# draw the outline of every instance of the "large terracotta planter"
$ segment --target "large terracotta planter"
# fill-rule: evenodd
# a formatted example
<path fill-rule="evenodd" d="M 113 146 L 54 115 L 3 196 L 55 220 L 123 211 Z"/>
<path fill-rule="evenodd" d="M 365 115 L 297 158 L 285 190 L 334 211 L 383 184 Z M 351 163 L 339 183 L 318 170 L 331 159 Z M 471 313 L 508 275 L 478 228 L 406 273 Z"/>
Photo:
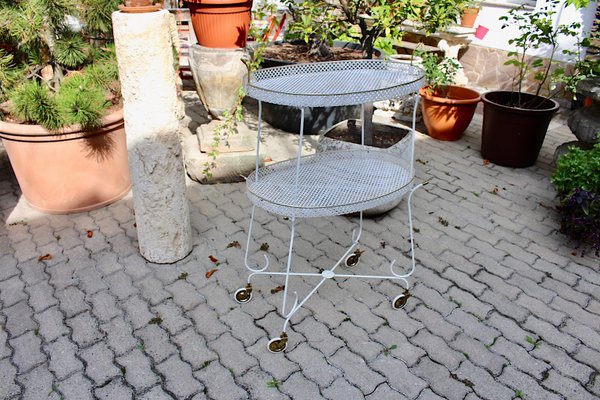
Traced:
<path fill-rule="evenodd" d="M 481 154 L 483 158 L 495 164 L 510 167 L 527 167 L 535 164 L 543 143 L 550 121 L 560 106 L 556 101 L 531 94 L 521 93 L 522 99 L 526 101 L 537 100 L 538 105 L 536 109 L 519 108 L 510 105 L 517 94 L 509 91 L 492 91 L 481 95 L 484 107 L 483 116 Z"/>
<path fill-rule="evenodd" d="M 475 91 L 464 87 L 454 86 L 448 86 L 446 96 L 442 97 L 435 93 L 430 91 L 428 87 L 424 87 L 420 89 L 421 103 L 423 118 L 425 124 L 429 135 L 435 139 L 447 141 L 454 141 L 460 139 L 463 133 L 469 125 L 472 119 L 478 103 L 482 97 Z"/>
<path fill-rule="evenodd" d="M 122 109 L 103 118 L 103 128 L 89 132 L 82 132 L 78 126 L 65 128 L 58 133 L 52 133 L 38 125 L 28 125 L 9 123 L 0 121 L 0 135 L 24 197 L 31 206 L 43 212 L 58 214 L 86 211 L 98 208 L 118 200 L 126 194 L 131 187 L 127 154 L 127 148 Z"/>
<path fill-rule="evenodd" d="M 212 48 L 242 48 L 246 46 L 247 39 L 251 18 L 252 0 L 192 0 L 188 2 L 193 28 L 199 45 Z"/>

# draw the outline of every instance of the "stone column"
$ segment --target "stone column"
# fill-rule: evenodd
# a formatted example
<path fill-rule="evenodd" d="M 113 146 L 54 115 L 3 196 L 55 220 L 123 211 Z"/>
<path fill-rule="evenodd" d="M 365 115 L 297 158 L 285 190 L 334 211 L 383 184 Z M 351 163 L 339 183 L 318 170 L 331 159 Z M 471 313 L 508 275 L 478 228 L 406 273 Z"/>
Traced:
<path fill-rule="evenodd" d="M 174 69 L 173 44 L 171 33 L 171 15 L 165 10 L 155 12 L 138 14 L 115 12 L 112 16 L 117 57 L 124 104 L 124 114 L 135 214 L 140 252 L 143 257 L 154 263 L 174 263 L 190 253 L 192 238 L 188 204 L 185 194 L 185 175 L 179 133 L 179 118 L 182 112 L 176 90 L 176 73 Z"/>

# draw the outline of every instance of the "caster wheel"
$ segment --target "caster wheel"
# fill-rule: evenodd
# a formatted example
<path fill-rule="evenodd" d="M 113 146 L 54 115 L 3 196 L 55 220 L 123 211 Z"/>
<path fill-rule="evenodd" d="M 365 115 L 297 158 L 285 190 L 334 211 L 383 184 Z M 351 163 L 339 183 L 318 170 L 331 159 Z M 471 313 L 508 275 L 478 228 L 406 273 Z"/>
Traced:
<path fill-rule="evenodd" d="M 235 293 L 234 296 L 236 302 L 241 303 L 245 303 L 251 300 L 252 298 L 252 287 L 248 284 L 246 287 L 238 289 Z"/>
<path fill-rule="evenodd" d="M 288 340 L 286 333 L 282 333 L 281 337 L 274 338 L 269 341 L 268 346 L 267 346 L 269 351 L 273 353 L 278 353 L 282 352 L 287 348 L 287 344 Z"/>
<path fill-rule="evenodd" d="M 356 251 L 347 257 L 345 263 L 347 267 L 353 267 L 357 265 L 360 259 L 360 255 L 364 252 L 358 249 Z"/>
<path fill-rule="evenodd" d="M 392 307 L 395 309 L 399 309 L 403 308 L 406 304 L 408 300 L 409 297 L 411 296 L 408 290 L 405 290 L 402 294 L 398 295 L 392 302 Z"/>

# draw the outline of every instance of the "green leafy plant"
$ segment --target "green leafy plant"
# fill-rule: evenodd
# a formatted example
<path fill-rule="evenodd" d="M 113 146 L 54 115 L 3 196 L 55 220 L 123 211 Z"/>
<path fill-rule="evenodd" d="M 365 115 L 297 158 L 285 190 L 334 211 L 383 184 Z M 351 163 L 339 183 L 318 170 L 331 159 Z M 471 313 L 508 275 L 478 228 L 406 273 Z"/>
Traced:
<path fill-rule="evenodd" d="M 576 147 L 571 147 L 568 152 L 560 157 L 557 161 L 557 167 L 551 178 L 551 181 L 557 191 L 560 198 L 564 198 L 570 195 L 577 189 L 581 189 L 590 192 L 600 194 L 600 133 L 599 140 L 590 150 L 586 150 Z"/>
<path fill-rule="evenodd" d="M 417 50 L 414 54 L 422 59 L 422 67 L 424 71 L 424 76 L 428 86 L 427 91 L 434 95 L 442 97 L 448 97 L 448 86 L 452 84 L 456 74 L 462 67 L 458 60 L 451 58 L 442 57 L 430 52 L 426 52 Z"/>
<path fill-rule="evenodd" d="M 67 125 L 81 124 L 84 129 L 90 129 L 98 126 L 107 109 L 119 100 L 118 75 L 114 50 L 108 43 L 112 38 L 111 12 L 117 9 L 118 0 L 28 0 L 0 1 L 0 80 L 0 101 L 3 114 L 9 114 L 17 122 L 40 124 L 53 132 Z"/>
<path fill-rule="evenodd" d="M 288 31 L 293 37 L 303 39 L 309 46 L 309 51 L 318 52 L 324 55 L 328 54 L 327 46 L 331 45 L 334 39 L 339 39 L 342 32 L 346 37 L 361 44 L 365 58 L 372 58 L 374 45 L 377 39 L 399 40 L 403 33 L 402 24 L 409 21 L 429 34 L 456 22 L 461 12 L 461 5 L 465 4 L 467 0 L 395 0 L 391 1 L 381 0 L 348 0 L 332 1 L 322 0 L 297 2 L 293 0 L 286 0 L 285 3 L 294 20 L 289 26 Z"/>
<path fill-rule="evenodd" d="M 516 48 L 508 54 L 511 58 L 504 63 L 515 67 L 515 74 L 513 80 L 515 95 L 510 106 L 531 109 L 539 108 L 544 102 L 544 97 L 550 98 L 559 93 L 557 83 L 567 84 L 567 89 L 572 90 L 579 80 L 584 79 L 590 71 L 588 62 L 581 58 L 582 50 L 590 43 L 587 39 L 580 40 L 576 51 L 562 50 L 563 54 L 571 59 L 575 63 L 575 68 L 566 69 L 561 67 L 556 68 L 557 63 L 555 59 L 561 40 L 580 35 L 581 24 L 577 22 L 555 25 L 554 20 L 561 5 L 561 0 L 553 0 L 536 10 L 528 10 L 523 6 L 517 7 L 510 10 L 507 15 L 500 17 L 503 22 L 502 28 L 517 27 L 520 34 L 507 42 Z M 521 94 L 529 77 L 534 83 L 533 91 L 536 97 L 527 100 Z M 547 48 L 551 55 L 546 59 L 530 57 L 528 53 L 542 48 Z"/>

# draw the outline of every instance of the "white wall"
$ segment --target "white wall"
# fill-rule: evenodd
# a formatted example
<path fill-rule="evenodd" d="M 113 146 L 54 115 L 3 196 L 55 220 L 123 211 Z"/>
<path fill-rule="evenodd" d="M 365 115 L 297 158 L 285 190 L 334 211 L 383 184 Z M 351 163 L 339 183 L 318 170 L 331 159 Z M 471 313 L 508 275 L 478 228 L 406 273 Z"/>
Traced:
<path fill-rule="evenodd" d="M 499 17 L 507 13 L 513 5 L 496 2 L 484 2 L 483 7 L 480 11 L 476 24 L 489 28 L 487 35 L 482 39 L 473 38 L 472 44 L 488 47 L 501 49 L 509 51 L 515 49 L 507 43 L 509 39 L 518 35 L 518 30 L 513 27 L 508 27 L 502 30 L 503 21 L 499 21 Z M 590 5 L 587 8 L 578 10 L 573 6 L 561 7 L 555 16 L 557 17 L 557 24 L 568 24 L 575 21 L 582 23 L 581 37 L 588 34 L 591 29 L 594 19 L 597 5 L 595 1 L 590 1 Z M 575 50 L 576 37 L 569 40 L 564 40 L 560 43 L 561 48 L 567 48 Z M 550 54 L 549 49 L 540 49 L 540 51 L 527 53 L 533 55 L 546 57 Z M 559 60 L 568 61 L 558 50 L 556 57 Z M 546 0 L 538 0 L 536 8 L 542 7 L 546 2 Z"/>

